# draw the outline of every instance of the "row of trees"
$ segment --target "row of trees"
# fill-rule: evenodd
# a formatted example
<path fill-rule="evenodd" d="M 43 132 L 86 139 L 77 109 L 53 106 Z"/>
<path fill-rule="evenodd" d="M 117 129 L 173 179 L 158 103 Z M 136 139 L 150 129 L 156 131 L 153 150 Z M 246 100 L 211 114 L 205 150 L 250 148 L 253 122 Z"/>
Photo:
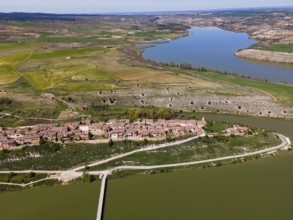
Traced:
<path fill-rule="evenodd" d="M 131 120 L 135 121 L 134 120 L 142 118 L 161 119 L 170 119 L 175 116 L 175 113 L 172 111 L 168 109 L 162 109 L 164 108 L 156 109 L 148 109 L 140 108 L 136 108 L 134 109 L 127 109 L 124 113 L 125 116 Z"/>

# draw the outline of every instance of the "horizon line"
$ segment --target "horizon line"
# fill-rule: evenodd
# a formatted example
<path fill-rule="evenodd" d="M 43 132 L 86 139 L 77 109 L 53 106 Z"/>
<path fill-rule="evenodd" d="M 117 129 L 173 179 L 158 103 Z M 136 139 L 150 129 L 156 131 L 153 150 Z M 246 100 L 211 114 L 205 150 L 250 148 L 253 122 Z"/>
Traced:
<path fill-rule="evenodd" d="M 11 14 L 15 13 L 32 14 L 41 14 L 62 15 L 120 15 L 145 14 L 149 14 L 170 13 L 184 13 L 205 12 L 226 11 L 234 11 L 241 10 L 245 11 L 246 10 L 261 9 L 265 10 L 266 9 L 293 9 L 293 5 L 290 5 L 286 6 L 273 6 L 247 7 L 233 8 L 229 8 L 215 9 L 217 8 L 211 9 L 197 9 L 185 10 L 181 10 L 151 11 L 147 11 L 119 12 L 102 12 L 82 13 L 65 13 L 47 12 L 43 12 L 37 11 L 33 12 L 17 11 L 4 12 L 0 11 L 1 14 Z"/>

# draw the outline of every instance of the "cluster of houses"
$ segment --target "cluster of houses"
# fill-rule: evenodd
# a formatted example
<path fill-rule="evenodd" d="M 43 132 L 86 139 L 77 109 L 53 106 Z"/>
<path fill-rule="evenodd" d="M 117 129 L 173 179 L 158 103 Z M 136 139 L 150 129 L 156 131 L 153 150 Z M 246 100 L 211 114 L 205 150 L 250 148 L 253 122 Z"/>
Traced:
<path fill-rule="evenodd" d="M 201 120 L 165 120 L 161 119 L 156 121 L 148 119 L 140 120 L 131 123 L 129 120 L 110 120 L 107 122 L 92 123 L 91 121 L 75 122 L 71 122 L 60 125 L 52 124 L 43 124 L 31 126 L 12 128 L 0 128 L 0 149 L 6 149 L 26 145 L 30 146 L 39 144 L 41 139 L 52 142 L 63 142 L 86 141 L 97 138 L 119 140 L 128 139 L 132 140 L 153 139 L 165 139 L 169 135 L 177 137 L 189 134 L 199 135 L 204 132 L 203 128 L 207 123 L 204 118 Z"/>
<path fill-rule="evenodd" d="M 248 134 L 250 132 L 250 128 L 249 127 L 245 127 L 237 125 L 233 125 L 233 127 L 226 129 L 227 134 L 230 135 L 240 135 L 240 136 Z"/>

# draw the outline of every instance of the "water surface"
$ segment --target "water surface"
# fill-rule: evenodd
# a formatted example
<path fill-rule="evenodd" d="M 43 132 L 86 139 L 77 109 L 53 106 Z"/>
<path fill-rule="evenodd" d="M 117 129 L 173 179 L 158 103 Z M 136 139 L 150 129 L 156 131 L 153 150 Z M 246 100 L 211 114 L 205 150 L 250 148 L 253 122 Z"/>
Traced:
<path fill-rule="evenodd" d="M 293 161 L 293 152 L 289 152 L 275 157 L 250 161 L 242 164 L 232 165 L 217 168 L 201 169 L 196 169 L 172 173 L 151 175 L 139 175 L 127 177 L 120 179 L 109 180 L 108 183 L 104 220 L 198 220 L 259 220 L 263 219 L 268 220 L 292 220 L 293 177 L 292 173 Z"/>
<path fill-rule="evenodd" d="M 90 183 L 79 183 L 66 186 L 36 187 L 31 189 L 14 192 L 0 193 L 0 219 L 3 220 L 95 220 L 97 211 L 100 187 L 100 182 Z"/>
<path fill-rule="evenodd" d="M 249 38 L 248 34 L 244 33 L 236 33 L 224 30 L 214 27 L 194 27 L 189 30 L 192 35 L 181 38 L 162 44 L 156 44 L 154 47 L 146 48 L 143 53 L 143 58 L 161 62 L 174 62 L 178 64 L 185 63 L 189 63 L 196 67 L 205 67 L 211 69 L 230 72 L 231 73 L 236 73 L 254 78 L 278 82 L 285 82 L 293 84 L 293 65 L 285 65 L 253 62 L 241 59 L 235 56 L 234 53 L 240 49 L 246 48 L 258 42 L 257 41 Z"/>

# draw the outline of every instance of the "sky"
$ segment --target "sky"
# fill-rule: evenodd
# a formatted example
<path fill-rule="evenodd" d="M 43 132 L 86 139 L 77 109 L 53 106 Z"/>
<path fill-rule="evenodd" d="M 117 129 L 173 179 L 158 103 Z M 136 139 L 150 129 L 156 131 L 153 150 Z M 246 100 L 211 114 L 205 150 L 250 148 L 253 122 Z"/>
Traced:
<path fill-rule="evenodd" d="M 144 12 L 167 11 L 201 10 L 214 9 L 243 8 L 262 7 L 285 6 L 293 6 L 293 0 L 0 0 L 0 12 L 35 12 L 58 13 L 103 13 L 126 12 Z"/>

